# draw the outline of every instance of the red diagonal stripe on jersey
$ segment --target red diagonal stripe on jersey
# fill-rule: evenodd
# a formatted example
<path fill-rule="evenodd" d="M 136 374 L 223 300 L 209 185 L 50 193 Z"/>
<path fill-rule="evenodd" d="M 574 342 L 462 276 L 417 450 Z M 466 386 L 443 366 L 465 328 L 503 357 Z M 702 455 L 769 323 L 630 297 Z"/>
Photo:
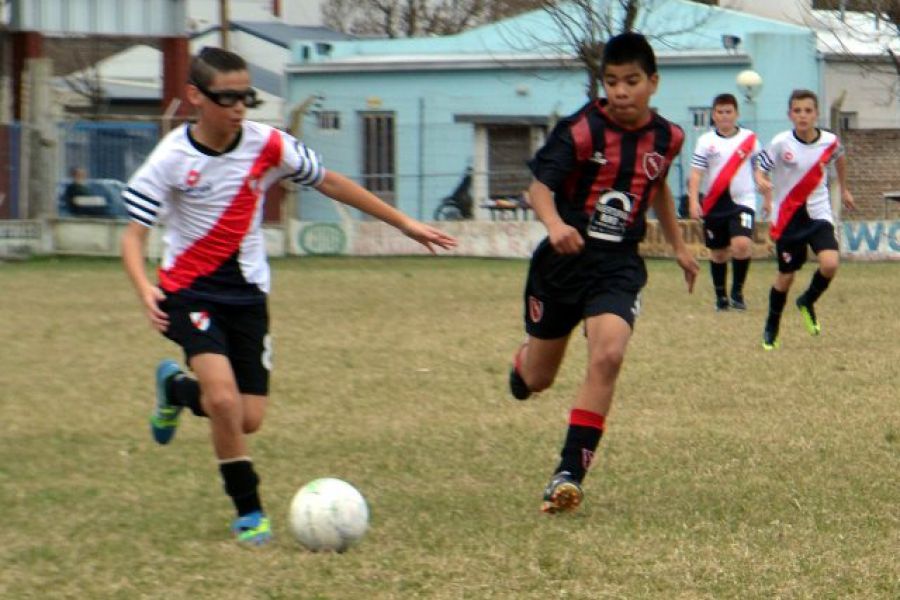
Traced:
<path fill-rule="evenodd" d="M 278 130 L 273 130 L 261 152 L 254 161 L 239 190 L 227 208 L 206 235 L 197 240 L 175 259 L 174 264 L 168 269 L 159 271 L 160 286 L 166 291 L 171 293 L 187 288 L 199 277 L 211 274 L 238 250 L 251 225 L 261 194 L 253 189 L 269 168 L 276 166 L 280 163 L 282 151 L 282 138 Z"/>
<path fill-rule="evenodd" d="M 777 220 L 770 229 L 770 237 L 774 240 L 778 240 L 795 213 L 805 204 L 809 196 L 825 176 L 825 167 L 838 147 L 839 142 L 836 138 L 823 152 L 815 164 L 788 193 L 780 205 Z"/>
<path fill-rule="evenodd" d="M 718 174 L 716 178 L 710 186 L 702 205 L 702 210 L 704 215 L 709 214 L 724 192 L 729 186 L 736 173 L 743 163 L 751 154 L 756 142 L 756 138 L 755 134 L 749 134 L 735 150 Z"/>

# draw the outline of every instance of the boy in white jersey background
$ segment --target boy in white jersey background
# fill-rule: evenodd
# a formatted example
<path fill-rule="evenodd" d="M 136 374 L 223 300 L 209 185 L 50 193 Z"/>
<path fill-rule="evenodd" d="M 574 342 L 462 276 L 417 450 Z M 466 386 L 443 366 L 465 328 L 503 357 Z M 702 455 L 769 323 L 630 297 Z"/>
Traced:
<path fill-rule="evenodd" d="M 454 238 L 404 215 L 346 177 L 321 166 L 318 156 L 290 135 L 266 125 L 244 120 L 246 109 L 258 105 L 246 64 L 239 55 L 216 48 L 205 48 L 192 60 L 186 96 L 199 115 L 196 123 L 183 125 L 166 136 L 134 175 L 123 194 L 131 219 L 121 240 L 124 266 L 152 326 L 181 346 L 196 379 L 186 376 L 173 360 L 162 361 L 156 369 L 156 405 L 150 421 L 153 438 L 161 445 L 172 440 L 182 408 L 209 419 L 212 442 L 225 488 L 238 513 L 231 530 L 240 542 L 259 545 L 271 539 L 271 527 L 257 492 L 259 480 L 249 456 L 247 436 L 260 428 L 266 409 L 271 358 L 267 305 L 269 270 L 261 224 L 265 190 L 283 178 L 308 186 L 392 225 L 433 252 L 433 245 L 448 249 L 456 244 Z M 158 271 L 159 285 L 152 284 L 145 273 L 144 248 L 150 228 L 159 221 L 165 225 L 163 257 Z"/>
<path fill-rule="evenodd" d="M 702 135 L 696 143 L 688 185 L 689 210 L 691 219 L 702 219 L 705 245 L 710 249 L 710 270 L 716 297 L 715 306 L 718 311 L 727 310 L 730 306 L 738 310 L 746 310 L 743 289 L 751 259 L 753 230 L 755 217 L 756 197 L 752 164 L 762 148 L 753 132 L 736 124 L 739 116 L 737 99 L 730 93 L 715 96 L 712 106 L 712 119 L 716 129 Z M 730 257 L 732 262 L 733 276 L 730 297 L 726 295 L 728 263 Z M 703 185 L 704 198 L 701 205 L 700 198 L 701 181 Z"/>
<path fill-rule="evenodd" d="M 789 100 L 789 117 L 795 128 L 776 135 L 761 155 L 756 179 L 761 189 L 774 195 L 774 208 L 770 196 L 765 199 L 763 211 L 771 216 L 770 236 L 776 243 L 778 273 L 770 293 L 769 311 L 764 330 L 762 343 L 765 350 L 772 350 L 780 345 L 778 337 L 781 315 L 795 274 L 807 260 L 807 245 L 817 254 L 818 266 L 806 291 L 795 300 L 808 332 L 817 336 L 822 329 L 813 306 L 836 275 L 839 263 L 839 255 L 827 182 L 827 165 L 834 163 L 843 203 L 849 210 L 855 208 L 854 199 L 846 184 L 846 160 L 843 147 L 835 134 L 817 128 L 818 102 L 815 92 L 807 90 L 793 90 Z"/>

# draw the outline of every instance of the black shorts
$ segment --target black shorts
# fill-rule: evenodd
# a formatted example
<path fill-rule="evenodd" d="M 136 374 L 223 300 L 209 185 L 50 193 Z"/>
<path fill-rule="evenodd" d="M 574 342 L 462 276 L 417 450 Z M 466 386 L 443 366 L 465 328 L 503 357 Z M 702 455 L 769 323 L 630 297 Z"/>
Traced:
<path fill-rule="evenodd" d="M 632 328 L 640 309 L 640 292 L 648 280 L 645 265 L 635 246 L 609 251 L 586 250 L 578 255 L 558 255 L 548 241 L 544 240 L 538 247 L 532 258 L 525 290 L 525 327 L 528 334 L 539 339 L 554 339 L 566 336 L 585 318 L 609 313 L 621 316 Z"/>
<path fill-rule="evenodd" d="M 728 247 L 732 238 L 741 236 L 753 238 L 754 212 L 748 208 L 741 208 L 741 210 L 726 217 L 716 218 L 705 218 L 703 222 L 705 246 L 710 249 L 723 249 Z"/>
<path fill-rule="evenodd" d="M 835 234 L 834 227 L 830 222 L 822 220 L 815 220 L 803 236 L 793 236 L 789 239 L 781 238 L 776 243 L 776 254 L 778 261 L 778 272 L 783 273 L 792 273 L 798 271 L 805 263 L 807 259 L 807 245 L 817 254 L 824 250 L 840 250 Z"/>
<path fill-rule="evenodd" d="M 271 367 L 271 345 L 268 330 L 269 320 L 266 302 L 244 305 L 231 305 L 188 298 L 179 294 L 172 294 L 160 303 L 160 308 L 168 314 L 170 323 L 164 335 L 182 347 L 187 361 L 198 354 L 209 353 L 224 355 L 229 359 L 240 391 L 245 394 L 268 395 L 269 374 Z"/>

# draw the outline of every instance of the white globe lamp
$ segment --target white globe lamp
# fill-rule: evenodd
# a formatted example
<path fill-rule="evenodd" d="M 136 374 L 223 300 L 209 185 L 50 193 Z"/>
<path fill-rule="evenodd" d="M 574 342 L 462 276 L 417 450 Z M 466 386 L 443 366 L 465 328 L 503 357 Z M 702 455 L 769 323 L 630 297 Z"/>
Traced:
<path fill-rule="evenodd" d="M 752 102 L 758 93 L 762 86 L 763 80 L 760 74 L 753 70 L 749 69 L 740 72 L 736 77 L 736 82 L 739 89 L 742 93 L 748 103 Z"/>

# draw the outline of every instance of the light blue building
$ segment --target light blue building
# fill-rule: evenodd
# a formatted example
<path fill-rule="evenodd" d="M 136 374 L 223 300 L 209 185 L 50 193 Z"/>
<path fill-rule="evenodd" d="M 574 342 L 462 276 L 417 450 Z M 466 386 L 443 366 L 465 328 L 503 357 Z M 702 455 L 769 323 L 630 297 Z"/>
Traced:
<path fill-rule="evenodd" d="M 287 66 L 286 105 L 310 107 L 303 120 L 302 139 L 322 155 L 326 166 L 355 178 L 400 209 L 418 218 L 429 219 L 442 197 L 449 195 L 469 166 L 475 170 L 473 194 L 478 205 L 492 196 L 513 194 L 527 187 L 530 177 L 524 163 L 542 143 L 555 118 L 573 112 L 585 103 L 587 76 L 583 66 L 565 52 L 566 44 L 552 18 L 541 10 L 452 36 L 414 39 L 345 41 L 325 43 L 295 42 L 292 63 Z M 682 0 L 652 0 L 639 29 L 646 34 L 682 31 L 650 39 L 657 51 L 661 83 L 652 105 L 663 115 L 682 126 L 687 134 L 684 150 L 670 174 L 670 184 L 676 197 L 684 193 L 695 138 L 708 127 L 709 104 L 715 93 L 730 92 L 744 98 L 736 83 L 737 74 L 750 68 L 764 81 L 751 102 L 742 101 L 742 122 L 766 140 L 789 125 L 786 117 L 787 99 L 793 88 L 818 89 L 819 76 L 814 35 L 809 29 L 738 12 L 713 8 Z M 333 206 L 314 192 L 304 192 L 300 211 L 302 220 L 335 220 Z M 487 211 L 479 211 L 477 218 L 487 218 Z"/>

